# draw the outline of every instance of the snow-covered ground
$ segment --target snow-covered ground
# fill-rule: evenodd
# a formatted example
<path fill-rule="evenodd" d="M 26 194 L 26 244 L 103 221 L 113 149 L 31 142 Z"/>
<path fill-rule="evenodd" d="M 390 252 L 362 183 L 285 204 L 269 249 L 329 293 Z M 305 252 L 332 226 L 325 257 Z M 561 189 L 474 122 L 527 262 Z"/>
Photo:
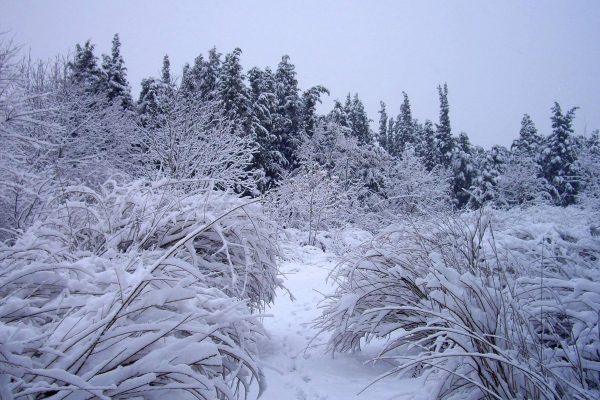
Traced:
<path fill-rule="evenodd" d="M 334 254 L 321 251 L 319 247 L 301 246 L 282 242 L 280 268 L 287 278 L 285 284 L 295 298 L 293 302 L 284 290 L 279 290 L 275 304 L 266 312 L 274 316 L 264 320 L 264 325 L 272 337 L 259 343 L 260 355 L 267 380 L 267 390 L 260 399 L 267 400 L 295 399 L 308 400 L 369 399 L 411 399 L 422 386 L 417 379 L 397 379 L 393 377 L 386 378 L 365 389 L 374 380 L 390 368 L 384 365 L 373 365 L 366 362 L 378 352 L 378 344 L 371 344 L 365 347 L 361 354 L 325 354 L 325 347 L 329 336 L 326 332 L 315 339 L 317 332 L 311 325 L 311 321 L 322 313 L 317 304 L 323 299 L 322 293 L 332 292 L 334 288 L 331 281 L 326 282 L 329 271 L 338 263 Z M 359 232 L 351 232 L 344 237 L 347 245 L 351 245 L 362 238 Z"/>

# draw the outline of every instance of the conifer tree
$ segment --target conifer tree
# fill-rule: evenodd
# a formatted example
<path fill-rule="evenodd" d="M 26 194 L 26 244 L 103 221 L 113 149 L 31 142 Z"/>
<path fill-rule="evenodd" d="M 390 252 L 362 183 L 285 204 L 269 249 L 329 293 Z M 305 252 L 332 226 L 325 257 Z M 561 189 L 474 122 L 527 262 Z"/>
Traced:
<path fill-rule="evenodd" d="M 398 156 L 402 154 L 407 147 L 415 147 L 417 143 L 417 140 L 415 136 L 415 127 L 411 111 L 409 99 L 406 93 L 402 92 L 404 99 L 400 109 L 400 113 L 397 120 L 397 131 L 395 149 Z"/>
<path fill-rule="evenodd" d="M 161 89 L 161 82 L 153 77 L 142 79 L 140 94 L 137 103 L 137 108 L 140 115 L 142 125 L 145 125 L 145 115 L 148 114 L 156 115 L 159 111 L 159 100 Z"/>
<path fill-rule="evenodd" d="M 394 156 L 395 154 L 395 148 L 394 146 L 395 142 L 396 122 L 395 120 L 391 115 L 388 120 L 387 137 L 387 144 L 388 148 L 386 149 L 389 155 Z"/>
<path fill-rule="evenodd" d="M 348 117 L 351 133 L 350 134 L 357 139 L 359 145 L 367 145 L 372 143 L 372 134 L 369 125 L 370 121 L 367 115 L 362 102 L 358 97 L 358 94 L 355 94 L 351 101 L 350 94 L 348 94 L 345 107 L 346 114 Z"/>
<path fill-rule="evenodd" d="M 187 99 L 191 99 L 194 94 L 194 84 L 189 63 L 186 62 L 183 67 L 182 72 L 181 81 L 178 89 L 183 95 Z"/>
<path fill-rule="evenodd" d="M 296 75 L 295 66 L 289 62 L 290 58 L 284 54 L 275 74 L 277 106 L 277 112 L 274 124 L 274 132 L 280 139 L 280 152 L 287 161 L 287 168 L 291 170 L 297 166 L 298 157 L 297 151 L 302 139 L 302 102 L 299 94 L 299 90 Z"/>
<path fill-rule="evenodd" d="M 380 103 L 381 109 L 378 113 L 380 114 L 379 124 L 378 137 L 378 142 L 382 148 L 389 152 L 388 145 L 387 129 L 388 119 L 385 102 L 381 101 Z"/>
<path fill-rule="evenodd" d="M 165 84 L 169 84 L 171 83 L 170 62 L 168 55 L 163 56 L 163 63 L 161 71 L 161 81 Z"/>
<path fill-rule="evenodd" d="M 318 124 L 318 117 L 316 113 L 316 105 L 321 102 L 320 96 L 323 94 L 330 94 L 328 89 L 322 86 L 318 85 L 303 92 L 302 96 L 303 112 L 302 110 L 303 120 L 303 131 L 311 138 Z"/>
<path fill-rule="evenodd" d="M 180 90 L 189 98 L 193 97 L 201 99 L 204 98 L 198 93 L 200 82 L 201 82 L 204 68 L 203 61 L 204 63 L 202 53 L 195 58 L 193 66 L 191 66 L 187 63 L 184 65 Z"/>
<path fill-rule="evenodd" d="M 346 111 L 346 108 L 338 99 L 334 100 L 334 104 L 333 108 L 329 113 L 327 117 L 327 122 L 334 123 L 341 128 L 345 135 L 347 136 L 351 135 L 351 130 L 349 118 Z"/>
<path fill-rule="evenodd" d="M 163 64 L 161 70 L 161 75 L 160 79 L 152 77 L 148 78 L 142 80 L 140 94 L 137 103 L 138 113 L 140 116 L 140 122 L 145 128 L 149 120 L 158 121 L 157 116 L 166 111 L 163 106 L 168 103 L 166 100 L 172 98 L 176 92 L 176 86 L 174 80 L 171 75 L 170 68 L 170 63 L 168 55 L 163 56 Z"/>
<path fill-rule="evenodd" d="M 473 163 L 476 167 L 477 176 L 474 181 L 470 191 L 473 195 L 470 199 L 470 204 L 475 207 L 479 207 L 488 202 L 495 202 L 497 199 L 497 193 L 498 177 L 503 174 L 505 165 L 509 157 L 509 153 L 507 149 L 502 146 L 494 145 L 490 150 L 486 151 L 479 147 L 473 148 Z"/>
<path fill-rule="evenodd" d="M 98 66 L 98 58 L 93 54 L 95 45 L 91 44 L 89 39 L 87 40 L 83 47 L 77 44 L 73 60 L 67 64 L 70 69 L 70 75 L 72 80 L 83 88 L 87 93 L 98 94 L 105 90 L 106 86 L 106 77 Z"/>
<path fill-rule="evenodd" d="M 274 76 L 272 72 L 268 67 L 263 71 L 255 67 L 248 71 L 248 79 L 250 87 L 250 94 L 252 105 L 252 121 L 251 130 L 256 146 L 252 164 L 253 168 L 263 171 L 264 176 L 258 184 L 259 190 L 263 193 L 271 187 L 277 180 L 279 176 L 283 173 L 286 162 L 279 151 L 279 145 L 280 139 L 274 131 L 274 120 L 276 116 L 277 108 L 277 103 L 275 94 L 276 90 L 276 85 Z"/>
<path fill-rule="evenodd" d="M 113 102 L 116 98 L 123 109 L 132 110 L 133 108 L 133 100 L 131 94 L 131 89 L 126 77 L 126 69 L 124 65 L 124 61 L 120 53 L 120 47 L 121 45 L 118 34 L 115 34 L 112 43 L 111 56 L 103 55 L 102 69 L 106 78 L 106 92 L 109 102 Z"/>
<path fill-rule="evenodd" d="M 438 164 L 445 168 L 450 167 L 454 144 L 452 136 L 449 115 L 448 91 L 446 83 L 444 87 L 438 86 L 438 90 L 440 99 L 440 111 L 439 124 L 436 125 L 436 133 L 435 135 L 438 159 Z"/>
<path fill-rule="evenodd" d="M 556 101 L 552 110 L 553 114 L 551 118 L 553 131 L 551 135 L 549 136 L 542 154 L 542 165 L 544 177 L 556 190 L 555 197 L 555 201 L 559 204 L 567 206 L 574 203 L 579 189 L 578 172 L 576 166 L 577 155 L 572 125 L 575 114 L 578 107 L 574 107 L 564 115 L 559 104 Z"/>
<path fill-rule="evenodd" d="M 420 136 L 420 145 L 418 149 L 418 156 L 422 158 L 424 165 L 428 171 L 432 171 L 437 165 L 438 158 L 435 137 L 435 132 L 433 124 L 430 120 L 426 120 L 424 124 L 422 129 L 419 134 Z"/>
<path fill-rule="evenodd" d="M 600 211 L 600 130 L 594 130 L 589 138 L 584 138 L 581 146 L 578 152 L 577 168 L 581 183 L 579 190 L 578 203 L 591 210 Z"/>
<path fill-rule="evenodd" d="M 475 169 L 471 158 L 472 156 L 472 148 L 468 136 L 464 131 L 459 136 L 453 157 L 452 165 L 453 173 L 453 179 L 452 183 L 453 189 L 453 193 L 457 207 L 461 208 L 467 205 L 471 196 L 468 192 L 472 185 L 475 177 Z"/>
<path fill-rule="evenodd" d="M 193 65 L 189 70 L 189 77 L 186 78 L 185 90 L 189 91 L 197 98 L 208 101 L 216 100 L 218 96 L 217 92 L 222 63 L 221 58 L 222 54 L 217 51 L 216 46 L 209 50 L 207 61 L 201 54 L 196 57 Z"/>
<path fill-rule="evenodd" d="M 247 88 L 245 84 L 245 77 L 242 72 L 242 68 L 240 61 L 241 49 L 237 48 L 232 52 L 226 55 L 225 60 L 221 66 L 217 89 L 217 97 L 225 115 L 237 122 L 236 125 L 242 126 L 245 134 L 250 134 L 250 129 L 251 119 L 250 115 L 251 111 L 250 96 Z"/>
<path fill-rule="evenodd" d="M 514 141 L 511 146 L 511 151 L 522 156 L 526 156 L 531 158 L 536 159 L 539 151 L 539 148 L 543 141 L 543 137 L 539 135 L 534 123 L 529 115 L 525 114 L 521 122 L 521 128 L 519 134 L 519 138 Z"/>

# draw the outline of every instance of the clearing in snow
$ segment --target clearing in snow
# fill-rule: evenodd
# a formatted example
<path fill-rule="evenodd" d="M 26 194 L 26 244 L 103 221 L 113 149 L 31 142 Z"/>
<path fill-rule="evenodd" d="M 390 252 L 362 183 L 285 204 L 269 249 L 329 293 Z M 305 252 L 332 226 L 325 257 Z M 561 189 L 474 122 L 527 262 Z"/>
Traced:
<path fill-rule="evenodd" d="M 271 337 L 259 343 L 259 351 L 267 381 L 267 389 L 260 400 L 300 399 L 309 400 L 375 399 L 411 399 L 422 387 L 419 379 L 399 379 L 388 377 L 368 387 L 375 379 L 389 371 L 390 365 L 369 363 L 370 359 L 378 354 L 382 343 L 373 341 L 357 354 L 326 354 L 325 349 L 330 333 L 324 333 L 316 337 L 319 332 L 312 325 L 312 321 L 322 314 L 319 306 L 324 294 L 333 292 L 335 283 L 327 277 L 339 260 L 337 256 L 313 246 L 297 246 L 288 242 L 281 245 L 285 259 L 280 259 L 280 270 L 287 277 L 285 284 L 294 297 L 294 302 L 285 290 L 278 289 L 275 304 L 265 312 L 274 316 L 264 318 L 264 324 Z M 360 239 L 361 232 L 349 232 L 343 239 Z"/>

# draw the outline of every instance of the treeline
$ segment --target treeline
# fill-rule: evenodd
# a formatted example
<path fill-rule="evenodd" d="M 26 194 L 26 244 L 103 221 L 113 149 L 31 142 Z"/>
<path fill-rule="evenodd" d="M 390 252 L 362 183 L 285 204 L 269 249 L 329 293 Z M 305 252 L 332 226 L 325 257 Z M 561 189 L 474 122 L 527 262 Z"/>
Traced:
<path fill-rule="evenodd" d="M 138 99 L 133 99 L 118 35 L 114 36 L 111 53 L 97 58 L 91 42 L 76 46 L 73 56 L 45 62 L 23 61 L 10 70 L 14 75 L 8 86 L 22 88 L 5 101 L 6 122 L 28 132 L 5 137 L 11 141 L 5 149 L 4 180 L 8 189 L 3 192 L 0 216 L 4 230 L 22 229 L 30 225 L 56 177 L 64 184 L 98 185 L 116 174 L 132 179 L 212 179 L 219 188 L 231 188 L 241 194 L 255 196 L 268 193 L 275 203 L 274 210 L 297 205 L 301 208 L 287 211 L 284 225 L 303 227 L 302 221 L 311 220 L 302 209 L 315 209 L 300 198 L 290 204 L 289 197 L 298 194 L 298 182 L 332 201 L 312 225 L 326 229 L 336 224 L 356 223 L 374 229 L 370 221 L 384 213 L 395 215 L 418 212 L 433 198 L 438 206 L 457 208 L 478 208 L 485 204 L 506 208 L 541 203 L 565 206 L 577 203 L 598 203 L 600 143 L 597 130 L 588 137 L 575 134 L 572 127 L 576 107 L 564 112 L 557 102 L 551 110 L 553 131 L 546 135 L 539 133 L 529 115 L 524 116 L 519 137 L 509 149 L 497 145 L 487 150 L 471 144 L 467 133 L 452 134 L 447 85 L 439 86 L 440 110 L 437 122 L 419 120 L 412 115 L 408 94 L 403 93 L 404 100 L 395 118 L 382 101 L 378 129 L 375 133 L 358 94 L 334 102 L 333 109 L 321 116 L 315 107 L 329 91 L 322 85 L 300 90 L 294 66 L 285 55 L 275 70 L 255 68 L 243 72 L 240 48 L 224 56 L 214 48 L 183 67 L 180 76 L 172 72 L 168 56 L 164 57 L 160 76 L 143 79 Z M 29 147 L 22 144 L 23 137 L 34 138 L 37 144 Z M 13 59 L 16 51 L 5 53 L 5 60 Z"/>
<path fill-rule="evenodd" d="M 542 200 L 561 205 L 575 204 L 589 187 L 597 184 L 593 180 L 596 171 L 589 171 L 587 158 L 599 156 L 598 130 L 588 137 L 575 134 L 571 126 L 577 107 L 564 112 L 557 102 L 551 109 L 552 131 L 547 135 L 539 134 L 529 115 L 524 116 L 519 137 L 508 150 L 500 145 L 487 150 L 471 144 L 466 133 L 452 135 L 447 85 L 439 86 L 440 110 L 438 123 L 427 120 L 421 122 L 412 115 L 408 95 L 403 92 L 404 100 L 397 117 L 389 116 L 383 101 L 381 107 L 378 132 L 371 131 L 370 120 L 358 95 L 348 95 L 345 102 L 335 100 L 333 109 L 325 115 L 316 114 L 316 105 L 328 91 L 324 86 L 316 86 L 303 91 L 298 86 L 295 69 L 288 56 L 283 56 L 275 71 L 255 67 L 244 73 L 240 62 L 241 50 L 237 49 L 224 56 L 213 47 L 205 58 L 201 53 L 191 64 L 184 65 L 180 78 L 172 74 L 168 56 L 164 58 L 161 76 L 143 79 L 139 100 L 133 101 L 127 81 L 118 36 L 114 36 L 111 56 L 103 55 L 101 66 L 93 54 L 94 46 L 87 42 L 83 47 L 77 46 L 71 70 L 72 77 L 96 93 L 103 92 L 110 103 L 117 97 L 123 109 L 136 112 L 142 125 L 148 127 L 148 120 L 165 111 L 161 108 L 165 98 L 172 98 L 175 93 L 184 100 L 216 103 L 220 111 L 238 127 L 238 135 L 249 138 L 254 147 L 251 167 L 262 174 L 259 185 L 262 193 L 279 183 L 285 172 L 293 171 L 303 163 L 300 149 L 303 143 L 311 140 L 316 130 L 334 123 L 341 128 L 345 136 L 356 139 L 356 146 L 369 148 L 376 152 L 383 148 L 392 158 L 401 159 L 404 151 L 411 148 L 428 171 L 443 170 L 448 172 L 451 182 L 451 196 L 456 207 L 477 207 L 489 201 L 501 206 L 511 206 Z M 363 182 L 373 188 L 373 182 Z M 374 165 L 378 160 L 369 160 Z"/>

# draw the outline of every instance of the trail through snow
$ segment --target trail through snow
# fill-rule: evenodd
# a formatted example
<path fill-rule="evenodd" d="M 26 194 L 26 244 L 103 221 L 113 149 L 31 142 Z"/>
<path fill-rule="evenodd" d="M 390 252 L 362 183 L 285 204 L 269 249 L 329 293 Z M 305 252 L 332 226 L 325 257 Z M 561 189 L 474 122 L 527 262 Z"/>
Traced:
<path fill-rule="evenodd" d="M 381 364 L 365 364 L 380 348 L 376 342 L 366 346 L 360 354 L 325 354 L 325 347 L 330 334 L 325 333 L 313 339 L 318 332 L 311 327 L 311 321 L 322 313 L 317 304 L 323 299 L 322 293 L 331 293 L 334 289 L 332 282 L 326 282 L 328 274 L 336 265 L 336 256 L 313 246 L 305 246 L 301 247 L 290 244 L 284 244 L 283 253 L 285 259 L 280 261 L 280 268 L 287 278 L 285 284 L 295 298 L 293 302 L 285 291 L 280 290 L 274 305 L 265 312 L 274 316 L 264 319 L 264 325 L 272 337 L 259 342 L 259 350 L 267 381 L 267 390 L 260 400 L 289 400 L 396 399 L 410 399 L 422 388 L 419 380 L 388 377 L 376 383 L 360 394 L 375 379 L 389 370 L 389 366 Z"/>

